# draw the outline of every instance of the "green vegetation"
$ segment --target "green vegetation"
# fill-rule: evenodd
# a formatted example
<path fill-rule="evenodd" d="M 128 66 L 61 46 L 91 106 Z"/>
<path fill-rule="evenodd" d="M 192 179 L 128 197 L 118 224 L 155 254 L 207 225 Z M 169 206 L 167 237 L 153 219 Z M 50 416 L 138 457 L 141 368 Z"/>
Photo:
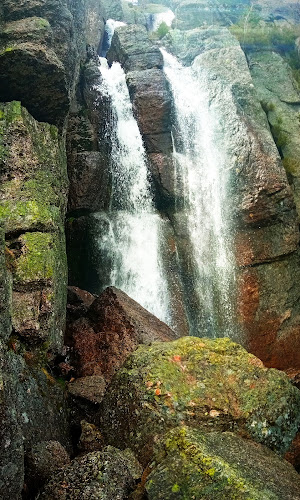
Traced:
<path fill-rule="evenodd" d="M 229 28 L 232 34 L 238 39 L 242 46 L 247 48 L 250 47 L 260 48 L 265 47 L 270 48 L 274 48 L 283 52 L 289 51 L 294 49 L 295 40 L 300 36 L 300 25 L 283 25 L 280 26 L 270 22 L 265 22 L 261 20 L 259 10 L 256 10 L 252 4 L 251 6 L 245 13 L 238 23 L 233 25 Z"/>
<path fill-rule="evenodd" d="M 54 241 L 55 236 L 51 234 L 35 232 L 33 233 L 26 233 L 20 237 L 20 242 L 22 245 L 22 251 L 21 256 L 17 259 L 16 263 L 15 280 L 21 283 L 42 280 L 42 281 L 46 280 L 47 281 L 53 278 L 55 261 L 54 248 L 56 242 Z"/>
<path fill-rule="evenodd" d="M 162 22 L 159 26 L 157 30 L 156 29 L 156 33 L 159 39 L 161 39 L 168 33 L 170 28 L 169 28 L 165 22 Z"/>
<path fill-rule="evenodd" d="M 149 4 L 145 6 L 145 11 L 150 14 L 158 14 L 164 12 L 166 12 L 168 9 L 169 8 L 163 5 L 155 4 Z"/>
<path fill-rule="evenodd" d="M 198 499 L 221 500 L 225 499 L 238 500 L 278 500 L 282 498 L 298 498 L 298 487 L 294 488 L 294 482 L 297 478 L 295 472 L 277 456 L 247 440 L 228 432 L 205 432 L 184 426 L 171 430 L 155 448 L 153 470 L 150 474 L 146 483 L 146 490 L 150 500 L 172 500 L 178 497 L 183 500 Z M 288 477 L 287 482 L 282 485 L 282 479 Z"/>
<path fill-rule="evenodd" d="M 300 171 L 300 158 L 286 157 L 283 160 L 283 164 L 286 171 L 288 173 L 295 176 L 298 176 Z"/>
<path fill-rule="evenodd" d="M 263 24 L 265 25 L 252 26 L 232 25 L 230 28 L 231 33 L 238 39 L 242 46 L 246 47 L 250 46 L 261 47 L 273 47 L 280 50 L 285 51 L 293 49 L 295 41 L 300 35 L 300 26 L 286 27 L 281 27 L 271 24 L 273 25 Z"/>

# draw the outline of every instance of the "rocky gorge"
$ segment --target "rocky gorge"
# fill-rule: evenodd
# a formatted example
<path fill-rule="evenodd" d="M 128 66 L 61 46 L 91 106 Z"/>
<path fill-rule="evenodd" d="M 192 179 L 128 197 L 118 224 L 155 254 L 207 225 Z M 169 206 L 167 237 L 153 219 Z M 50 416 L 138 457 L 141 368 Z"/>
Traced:
<path fill-rule="evenodd" d="M 300 155 L 300 8 L 297 1 L 245 0 L 168 0 L 164 4 L 110 0 L 3 0 L 0 6 L 0 224 L 1 239 L 0 292 L 0 430 L 1 434 L 0 499 L 101 499 L 105 500 L 214 499 L 300 500 L 300 378 L 300 263 L 299 259 Z"/>

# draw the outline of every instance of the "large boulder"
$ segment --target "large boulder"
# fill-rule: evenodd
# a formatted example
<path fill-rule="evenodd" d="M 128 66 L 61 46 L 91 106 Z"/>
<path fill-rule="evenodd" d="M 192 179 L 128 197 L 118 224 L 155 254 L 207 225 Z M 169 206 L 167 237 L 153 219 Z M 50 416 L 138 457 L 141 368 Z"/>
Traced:
<path fill-rule="evenodd" d="M 44 500 L 63 500 L 68 498 L 70 500 L 125 500 L 131 492 L 142 473 L 142 469 L 130 450 L 121 451 L 115 448 L 109 446 L 100 451 L 96 451 L 75 459 L 71 464 L 55 474 L 46 486 L 40 498 Z"/>
<path fill-rule="evenodd" d="M 25 478 L 26 490 L 31 494 L 28 496 L 32 496 L 33 492 L 37 492 L 50 478 L 57 470 L 70 463 L 70 458 L 65 448 L 57 441 L 41 441 L 33 446 L 30 451 L 26 454 L 25 463 Z"/>
<path fill-rule="evenodd" d="M 113 375 L 122 365 L 130 354 L 141 344 L 148 344 L 156 340 L 165 341 L 173 340 L 176 336 L 174 332 L 165 324 L 156 318 L 123 292 L 113 287 L 109 287 L 97 298 L 93 302 L 88 310 L 85 318 L 80 318 L 69 325 L 67 332 L 67 341 L 72 350 L 73 363 L 77 368 L 77 374 L 82 377 L 93 375 L 102 375 L 109 381 Z"/>
<path fill-rule="evenodd" d="M 145 26 L 135 25 L 128 25 L 130 26 L 119 27 L 116 29 L 112 40 L 112 44 L 107 56 L 108 61 L 111 65 L 113 61 L 119 61 L 125 71 L 138 71 L 155 68 L 162 68 L 163 64 L 163 59 L 158 47 L 154 46 L 148 37 L 148 36 Z"/>
<path fill-rule="evenodd" d="M 140 346 L 131 356 L 115 376 L 103 400 L 99 414 L 100 427 L 109 442 L 115 445 L 120 442 L 136 451 L 142 463 L 146 464 L 151 457 L 153 444 L 169 429 L 180 425 L 184 425 L 211 430 L 233 430 L 264 444 L 280 452 L 286 451 L 295 435 L 300 421 L 300 393 L 290 382 L 286 375 L 273 369 L 266 369 L 260 360 L 249 354 L 240 346 L 226 338 L 213 340 L 188 337 L 184 337 L 173 342 L 154 343 L 150 346 Z"/>
<path fill-rule="evenodd" d="M 5 101 L 14 99 L 21 100 L 23 105 L 39 120 L 62 125 L 69 109 L 70 101 L 74 92 L 74 83 L 78 75 L 80 61 L 84 60 L 86 56 L 86 44 L 92 45 L 97 50 L 104 31 L 104 12 L 102 3 L 95 0 L 85 0 L 78 2 L 60 0 L 38 1 L 33 0 L 17 2 L 13 0 L 3 0 L 3 28 L 0 35 L 0 100 Z"/>
<path fill-rule="evenodd" d="M 171 431 L 156 450 L 154 470 L 147 478 L 146 489 L 149 500 L 166 500 L 178 498 L 185 500 L 195 498 L 221 500 L 225 499 L 230 500 L 295 500 L 300 498 L 300 491 L 299 478 L 292 466 L 265 447 L 244 439 L 229 432 L 220 433 L 216 432 L 207 433 L 186 427 L 182 427 Z"/>

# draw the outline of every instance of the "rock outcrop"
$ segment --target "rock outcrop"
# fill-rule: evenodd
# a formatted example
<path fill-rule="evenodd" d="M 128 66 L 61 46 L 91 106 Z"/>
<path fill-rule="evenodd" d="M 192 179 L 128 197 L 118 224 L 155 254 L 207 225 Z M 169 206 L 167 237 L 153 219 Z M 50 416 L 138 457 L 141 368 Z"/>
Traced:
<path fill-rule="evenodd" d="M 78 78 L 80 64 L 87 58 L 86 45 L 93 44 L 97 49 L 103 33 L 103 8 L 100 2 L 92 0 L 78 2 L 59 0 L 20 1 L 6 0 L 1 3 L 0 64 L 0 150 L 1 185 L 0 194 L 1 242 L 1 282 L 0 286 L 1 332 L 1 444 L 0 497 L 20 499 L 24 480 L 24 453 L 43 440 L 55 440 L 71 449 L 66 402 L 63 388 L 52 376 L 50 367 L 54 362 L 56 353 L 62 349 L 65 318 L 67 269 L 64 226 L 68 186 L 65 145 L 66 121 Z"/>
<path fill-rule="evenodd" d="M 260 360 L 249 354 L 241 347 L 225 338 L 213 340 L 184 337 L 170 343 L 153 343 L 150 347 L 140 346 L 131 356 L 115 376 L 103 400 L 99 413 L 100 428 L 108 442 L 115 446 L 121 442 L 135 451 L 142 464 L 146 465 L 151 458 L 154 443 L 168 430 L 179 425 L 189 425 L 196 428 L 222 430 L 233 430 L 258 442 L 263 443 L 280 452 L 286 451 L 295 435 L 299 424 L 300 392 L 290 384 L 286 375 L 274 370 L 266 369 Z"/>
<path fill-rule="evenodd" d="M 71 355 L 71 362 L 76 368 L 77 376 L 84 377 L 95 375 L 103 375 L 106 381 L 110 381 L 115 372 L 120 368 L 130 354 L 141 344 L 148 344 L 154 341 L 169 341 L 176 338 L 175 333 L 167 326 L 131 299 L 123 292 L 113 287 L 109 287 L 97 298 L 92 303 L 85 316 L 78 319 L 68 325 L 66 342 L 72 348 Z"/>
<path fill-rule="evenodd" d="M 62 500 L 66 498 L 73 500 L 85 499 L 114 500 L 116 499 L 125 500 L 134 488 L 136 482 L 142 474 L 142 470 L 139 464 L 130 450 L 121 451 L 115 448 L 108 446 L 101 451 L 90 453 L 82 457 L 76 459 L 68 466 L 54 475 L 52 479 L 49 481 L 40 497 L 42 500 Z"/>
<path fill-rule="evenodd" d="M 157 445 L 157 451 L 155 455 L 156 465 L 153 472 L 147 478 L 146 489 L 149 500 L 169 500 L 177 497 L 182 499 L 197 498 L 211 498 L 215 500 L 232 499 L 266 500 L 270 498 L 278 500 L 294 500 L 300 498 L 299 480 L 296 472 L 289 464 L 262 446 L 228 432 L 220 433 L 215 432 L 207 433 L 184 427 L 180 427 L 166 435 L 163 444 Z"/>
<path fill-rule="evenodd" d="M 37 123 L 19 103 L 13 102 L 2 107 L 1 112 L 1 186 L 0 190 L 1 208 L 1 224 L 5 233 L 5 250 L 7 271 L 10 277 L 11 286 L 12 308 L 11 317 L 13 334 L 22 337 L 25 342 L 47 342 L 52 349 L 59 348 L 62 344 L 65 319 L 66 289 L 66 264 L 64 226 L 64 217 L 66 205 L 67 182 L 66 159 L 62 143 L 58 136 L 56 127 Z"/>

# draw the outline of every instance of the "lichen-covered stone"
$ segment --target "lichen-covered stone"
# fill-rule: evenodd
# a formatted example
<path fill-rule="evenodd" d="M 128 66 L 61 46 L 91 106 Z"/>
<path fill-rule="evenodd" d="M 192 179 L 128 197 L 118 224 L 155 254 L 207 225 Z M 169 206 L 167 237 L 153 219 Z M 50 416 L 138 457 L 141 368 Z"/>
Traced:
<path fill-rule="evenodd" d="M 133 353 L 124 366 L 115 376 L 103 401 L 99 416 L 101 429 L 112 444 L 123 442 L 125 446 L 129 446 L 136 450 L 142 461 L 146 463 L 150 459 L 153 442 L 169 428 L 184 424 L 209 429 L 234 430 L 242 433 L 281 452 L 286 450 L 296 434 L 299 423 L 300 393 L 290 382 L 287 376 L 275 370 L 266 369 L 260 360 L 249 354 L 240 346 L 226 338 L 213 340 L 188 337 L 184 337 L 173 342 L 160 343 L 155 342 L 149 347 L 141 346 Z"/>
<path fill-rule="evenodd" d="M 17 340 L 12 341 L 10 349 L 0 344 L 1 350 L 0 364 L 1 372 L 0 397 L 0 437 L 2 445 L 1 449 L 0 472 L 0 498 L 20 499 L 24 481 L 24 452 L 43 440 L 56 440 L 70 448 L 70 439 L 68 425 L 68 417 L 65 398 L 61 388 L 45 368 L 45 348 L 41 348 L 39 361 L 32 359 L 33 355 L 30 351 L 25 351 Z"/>
<path fill-rule="evenodd" d="M 142 475 L 142 469 L 134 457 L 130 450 L 121 451 L 115 448 L 109 446 L 100 451 L 94 452 L 75 459 L 71 464 L 55 474 L 46 486 L 40 498 L 46 500 L 125 500 L 134 486 L 136 481 Z"/>
<path fill-rule="evenodd" d="M 298 475 L 292 466 L 265 447 L 244 439 L 229 432 L 220 433 L 216 432 L 206 433 L 185 427 L 181 427 L 169 432 L 161 444 L 157 447 L 153 472 L 149 475 L 146 485 L 146 489 L 149 500 L 197 499 L 210 500 L 268 500 L 295 500 L 300 498 L 300 487 Z"/>
<path fill-rule="evenodd" d="M 88 422 L 83 419 L 80 423 L 81 429 L 81 433 L 79 441 L 77 447 L 81 454 L 85 454 L 90 452 L 102 450 L 104 446 L 104 442 L 103 437 L 99 429 L 95 425 Z"/>
<path fill-rule="evenodd" d="M 293 195 L 296 203 L 298 214 L 300 213 L 300 163 L 299 159 L 300 151 L 300 141 L 299 137 L 300 133 L 299 114 L 300 91 L 297 83 L 293 76 L 293 72 L 287 61 L 278 53 L 267 51 L 261 51 L 248 54 L 249 65 L 252 77 L 264 110 L 268 118 L 273 136 L 279 150 L 283 158 L 283 164 L 286 170 L 293 191 Z"/>
<path fill-rule="evenodd" d="M 70 458 L 68 453 L 64 447 L 57 441 L 42 441 L 34 445 L 26 455 L 25 462 L 25 480 L 27 488 L 31 495 L 35 492 L 48 480 L 49 480 L 53 473 L 64 466 L 70 464 Z"/>
<path fill-rule="evenodd" d="M 226 28 L 215 25 L 208 27 L 200 27 L 190 30 L 184 30 L 176 29 L 170 30 L 164 39 L 164 43 L 170 51 L 174 53 L 185 65 L 190 65 L 196 56 L 208 50 L 215 50 L 215 49 L 228 47 L 234 45 L 239 46 L 238 42 L 230 33 Z"/>

